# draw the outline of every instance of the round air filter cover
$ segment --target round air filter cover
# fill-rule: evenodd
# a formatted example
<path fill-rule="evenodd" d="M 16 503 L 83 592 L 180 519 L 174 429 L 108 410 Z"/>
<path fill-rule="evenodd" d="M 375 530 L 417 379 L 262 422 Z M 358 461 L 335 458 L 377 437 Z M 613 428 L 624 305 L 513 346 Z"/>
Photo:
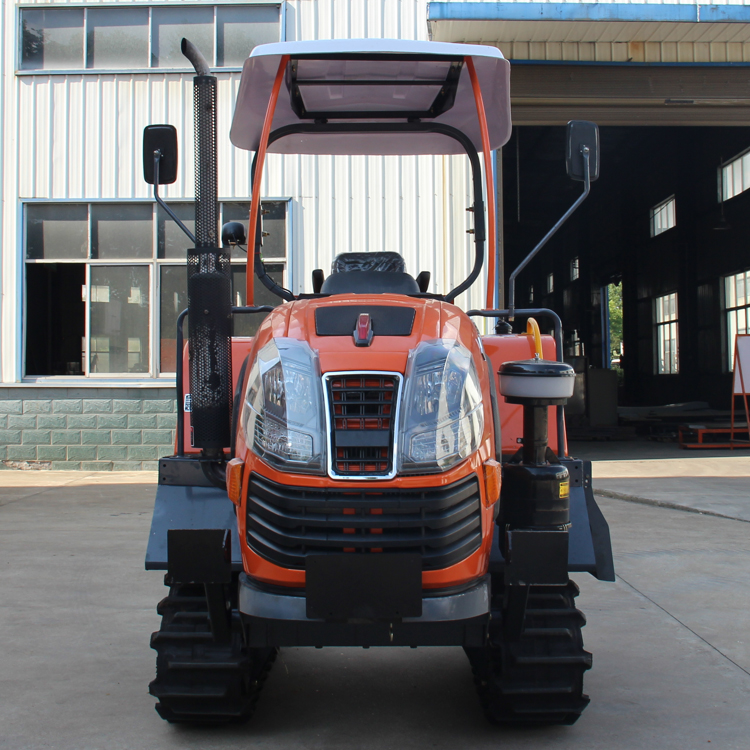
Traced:
<path fill-rule="evenodd" d="M 535 359 L 506 362 L 499 368 L 500 384 L 500 391 L 503 396 L 514 398 L 545 399 L 569 399 L 573 394 L 575 379 L 575 371 L 569 364 L 554 361 Z"/>

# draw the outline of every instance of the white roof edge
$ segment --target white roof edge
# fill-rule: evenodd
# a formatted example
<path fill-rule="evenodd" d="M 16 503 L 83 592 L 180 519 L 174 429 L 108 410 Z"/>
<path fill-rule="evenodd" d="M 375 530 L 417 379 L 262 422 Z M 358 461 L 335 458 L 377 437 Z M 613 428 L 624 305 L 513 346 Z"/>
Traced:
<path fill-rule="evenodd" d="M 350 53 L 354 56 L 358 54 L 406 54 L 483 57 L 504 59 L 500 50 L 495 47 L 484 45 L 423 41 L 384 39 L 335 39 L 269 43 L 257 46 L 251 51 L 250 58 L 269 56 L 316 54 L 343 54 Z"/>
<path fill-rule="evenodd" d="M 509 82 L 509 63 L 495 46 L 389 39 L 341 39 L 275 43 L 257 46 L 244 63 L 229 139 L 236 147 L 255 152 L 259 145 L 272 86 L 282 57 L 340 55 L 343 60 L 356 60 L 368 55 L 418 56 L 422 59 L 432 57 L 473 58 L 486 109 L 491 148 L 498 148 L 508 141 L 511 128 Z M 381 133 L 342 138 L 319 134 L 298 134 L 284 138 L 268 147 L 273 152 L 315 154 L 336 154 L 341 153 L 370 155 L 395 154 L 407 155 L 464 153 L 463 146 L 448 137 L 410 137 Z M 469 71 L 465 67 L 460 74 L 453 106 L 435 117 L 431 122 L 456 128 L 467 136 L 478 150 L 482 150 L 482 141 Z M 291 103 L 289 79 L 285 76 L 272 123 L 273 130 L 302 122 Z M 378 121 L 376 109 L 371 121 Z"/>

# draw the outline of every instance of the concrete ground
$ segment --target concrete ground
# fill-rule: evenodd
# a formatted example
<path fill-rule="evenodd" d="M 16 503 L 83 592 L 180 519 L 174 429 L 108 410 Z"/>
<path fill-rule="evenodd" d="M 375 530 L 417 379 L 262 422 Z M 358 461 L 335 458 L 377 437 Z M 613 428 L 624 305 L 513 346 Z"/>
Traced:
<path fill-rule="evenodd" d="M 684 450 L 675 444 L 650 441 L 629 442 L 582 442 L 571 445 L 571 455 L 592 460 L 594 486 L 597 493 L 610 497 L 671 507 L 678 507 L 750 521 L 750 450 Z"/>
<path fill-rule="evenodd" d="M 710 500 L 712 511 L 735 519 L 603 497 L 599 501 L 611 527 L 618 578 L 612 585 L 581 575 L 579 606 L 589 618 L 583 637 L 595 660 L 585 685 L 593 701 L 575 726 L 538 729 L 500 729 L 487 724 L 480 711 L 467 662 L 460 649 L 285 649 L 273 669 L 252 722 L 240 727 L 197 729 L 170 726 L 159 719 L 146 688 L 154 673 L 154 652 L 148 648 L 149 634 L 159 626 L 154 606 L 164 593 L 160 574 L 142 570 L 156 477 L 146 473 L 85 475 L 71 472 L 1 472 L 0 485 L 0 749 L 52 748 L 56 750 L 159 750 L 163 748 L 442 748 L 557 748 L 561 750 L 748 749 L 750 742 L 750 553 L 740 486 L 748 486 L 743 456 L 707 465 L 705 457 L 668 456 L 652 446 L 582 444 L 574 447 L 577 455 L 603 458 L 594 465 L 595 484 L 618 493 L 631 480 L 642 480 L 649 493 L 695 508 Z M 670 482 L 687 482 L 685 491 L 674 494 Z M 709 492 L 686 475 L 693 480 L 708 477 Z M 682 468 L 668 462 L 689 459 Z"/>

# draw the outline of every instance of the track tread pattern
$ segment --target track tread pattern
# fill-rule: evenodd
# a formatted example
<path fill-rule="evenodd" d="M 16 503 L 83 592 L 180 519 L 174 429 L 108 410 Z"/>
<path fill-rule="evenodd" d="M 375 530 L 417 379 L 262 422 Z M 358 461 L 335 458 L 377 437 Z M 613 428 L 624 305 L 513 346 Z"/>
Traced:
<path fill-rule="evenodd" d="M 581 629 L 585 624 L 585 617 L 574 605 L 579 589 L 572 581 L 565 587 L 533 586 L 530 591 L 521 641 L 514 643 L 504 640 L 502 628 L 502 591 L 493 597 L 489 645 L 481 649 L 466 649 L 474 672 L 475 682 L 485 714 L 490 721 L 497 724 L 574 724 L 590 700 L 583 692 L 583 675 L 592 665 L 592 656 L 583 649 Z"/>
<path fill-rule="evenodd" d="M 156 678 L 149 684 L 149 692 L 159 700 L 155 707 L 162 718 L 172 723 L 212 724 L 246 721 L 251 717 L 263 686 L 277 653 L 276 649 L 249 648 L 245 646 L 238 612 L 233 609 L 231 641 L 227 643 L 216 642 L 211 632 L 206 599 L 201 586 L 171 586 L 169 595 L 158 604 L 157 611 L 162 617 L 161 629 L 151 635 L 151 647 L 157 651 Z"/>

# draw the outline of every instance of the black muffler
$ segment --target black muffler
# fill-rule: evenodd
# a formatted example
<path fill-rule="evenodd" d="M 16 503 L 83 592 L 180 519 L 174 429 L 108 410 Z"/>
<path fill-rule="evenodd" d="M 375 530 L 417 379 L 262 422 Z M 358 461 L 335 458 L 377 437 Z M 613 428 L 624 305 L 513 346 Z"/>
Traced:
<path fill-rule="evenodd" d="M 193 446 L 201 449 L 206 458 L 221 458 L 223 449 L 230 446 L 231 438 L 232 384 L 231 375 L 231 342 L 232 330 L 230 253 L 219 246 L 217 180 L 217 78 L 211 75 L 208 64 L 198 49 L 184 38 L 180 49 L 193 65 L 197 74 L 194 78 L 195 176 L 195 229 L 196 247 L 187 251 L 187 274 L 189 322 L 189 347 L 192 441 Z"/>

